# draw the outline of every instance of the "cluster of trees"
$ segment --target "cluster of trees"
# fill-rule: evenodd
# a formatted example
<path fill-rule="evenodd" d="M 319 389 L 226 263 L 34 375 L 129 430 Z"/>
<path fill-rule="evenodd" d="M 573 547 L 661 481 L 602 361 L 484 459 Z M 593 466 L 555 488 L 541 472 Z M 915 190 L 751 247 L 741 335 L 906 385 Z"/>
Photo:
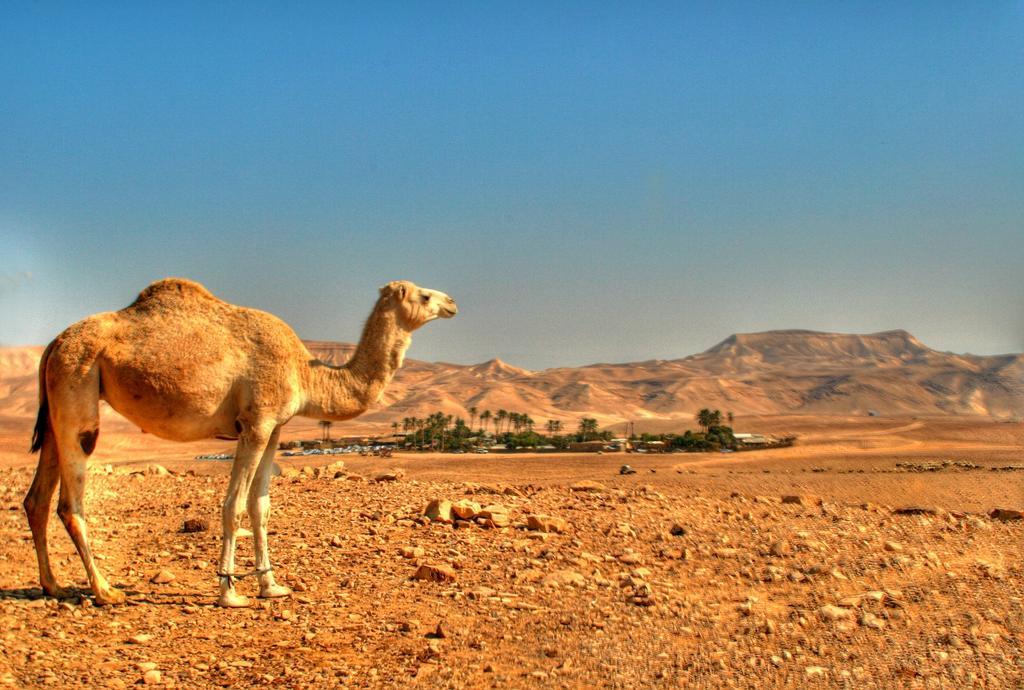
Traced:
<path fill-rule="evenodd" d="M 575 433 L 564 433 L 563 421 L 549 419 L 544 426 L 545 434 L 536 431 L 536 422 L 528 414 L 500 409 L 494 413 L 471 406 L 466 409 L 470 414 L 470 421 L 440 412 L 436 412 L 424 418 L 406 417 L 400 422 L 393 422 L 391 426 L 395 433 L 405 432 L 406 444 L 419 448 L 429 448 L 441 450 L 466 450 L 486 444 L 503 444 L 509 448 L 533 448 L 548 445 L 565 450 L 572 442 L 612 438 L 611 432 L 599 432 L 597 419 L 581 418 Z"/>
<path fill-rule="evenodd" d="M 438 411 L 423 418 L 412 416 L 390 424 L 394 433 L 405 432 L 407 446 L 442 450 L 466 450 L 486 444 L 502 444 L 511 449 L 550 446 L 560 450 L 568 448 L 572 443 L 598 440 L 609 441 L 614 437 L 610 431 L 599 431 L 598 422 L 595 418 L 584 417 L 579 420 L 576 431 L 564 433 L 564 424 L 558 420 L 548 420 L 544 427 L 546 435 L 535 431 L 536 422 L 527 414 L 501 409 L 494 413 L 471 406 L 467 408 L 470 415 L 470 421 Z M 694 416 L 701 430 L 697 432 L 687 430 L 683 435 L 669 434 L 632 436 L 630 440 L 648 443 L 655 440 L 664 442 L 667 446 L 688 451 L 716 451 L 722 448 L 735 449 L 737 444 L 732 430 L 733 412 L 726 412 L 724 417 L 730 424 L 724 424 L 722 411 L 703 408 Z M 325 421 L 320 423 L 325 441 L 330 439 L 331 422 Z"/>

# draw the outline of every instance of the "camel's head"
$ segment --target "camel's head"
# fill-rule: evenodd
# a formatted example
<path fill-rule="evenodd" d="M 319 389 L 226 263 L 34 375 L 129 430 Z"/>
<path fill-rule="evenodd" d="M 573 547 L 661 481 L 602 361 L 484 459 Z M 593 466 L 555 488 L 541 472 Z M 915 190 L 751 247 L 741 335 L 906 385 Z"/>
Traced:
<path fill-rule="evenodd" d="M 457 312 L 457 307 L 454 300 L 443 292 L 420 287 L 408 281 L 393 281 L 380 288 L 382 302 L 393 305 L 404 325 L 412 331 L 437 318 L 452 318 Z"/>

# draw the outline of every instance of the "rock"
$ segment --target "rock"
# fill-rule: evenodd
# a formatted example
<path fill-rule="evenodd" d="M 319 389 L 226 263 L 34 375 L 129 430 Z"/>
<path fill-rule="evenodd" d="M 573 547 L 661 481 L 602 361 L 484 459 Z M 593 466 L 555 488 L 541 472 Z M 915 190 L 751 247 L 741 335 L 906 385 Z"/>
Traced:
<path fill-rule="evenodd" d="M 186 519 L 183 523 L 181 531 L 185 533 L 193 533 L 204 532 L 208 530 L 208 521 L 201 519 Z"/>
<path fill-rule="evenodd" d="M 1024 514 L 1021 510 L 1001 508 L 995 508 L 988 514 L 991 518 L 1004 521 L 1019 520 L 1024 519 Z"/>
<path fill-rule="evenodd" d="M 799 495 L 783 495 L 781 498 L 781 502 L 784 504 L 790 504 L 805 505 L 805 501 L 803 497 Z"/>
<path fill-rule="evenodd" d="M 444 564 L 424 564 L 419 566 L 413 576 L 413 579 L 422 581 L 445 582 L 453 582 L 456 578 L 456 572 L 451 566 Z"/>
<path fill-rule="evenodd" d="M 581 587 L 586 584 L 586 579 L 581 573 L 570 570 L 559 570 L 544 577 L 541 581 L 542 586 L 549 587 L 572 586 Z"/>
<path fill-rule="evenodd" d="M 595 481 L 589 480 L 585 480 L 575 483 L 568 488 L 573 492 L 592 493 L 604 493 L 608 491 L 607 487 Z"/>
<path fill-rule="evenodd" d="M 149 634 L 138 634 L 128 638 L 128 644 L 143 644 L 147 643 L 153 639 L 153 635 Z"/>
<path fill-rule="evenodd" d="M 805 670 L 805 675 L 808 677 L 821 677 L 827 675 L 828 670 L 826 667 L 818 666 L 808 666 Z"/>
<path fill-rule="evenodd" d="M 400 553 L 404 559 L 413 559 L 421 557 L 425 554 L 424 549 L 420 547 L 408 546 L 400 548 Z"/>
<path fill-rule="evenodd" d="M 451 505 L 451 511 L 454 516 L 462 520 L 471 520 L 481 511 L 481 506 L 476 502 L 465 499 L 461 499 Z"/>
<path fill-rule="evenodd" d="M 891 541 L 885 541 L 883 546 L 886 551 L 893 552 L 903 552 L 903 546 L 899 542 Z"/>
<path fill-rule="evenodd" d="M 511 523 L 507 509 L 503 506 L 496 504 L 486 506 L 480 510 L 476 516 L 478 518 L 482 518 L 489 527 L 506 527 Z"/>
<path fill-rule="evenodd" d="M 789 556 L 792 552 L 792 548 L 788 541 L 784 540 L 778 540 L 771 545 L 770 550 L 770 555 L 777 557 Z"/>
<path fill-rule="evenodd" d="M 853 610 L 829 604 L 821 607 L 818 611 L 820 616 L 825 620 L 834 621 L 838 621 L 850 619 L 853 617 Z"/>
<path fill-rule="evenodd" d="M 153 463 L 146 465 L 145 474 L 149 475 L 160 476 L 166 476 L 170 475 L 169 470 L 161 465 Z"/>
<path fill-rule="evenodd" d="M 673 523 L 670 529 L 670 534 L 673 536 L 686 536 L 687 532 L 686 528 L 682 525 L 678 523 Z"/>
<path fill-rule="evenodd" d="M 617 559 L 620 563 L 631 565 L 639 564 L 643 562 L 643 558 L 641 554 L 633 552 L 628 552 L 618 556 Z"/>
<path fill-rule="evenodd" d="M 528 529 L 546 533 L 563 533 L 567 531 L 568 525 L 564 519 L 544 515 L 536 514 L 527 516 L 527 523 Z"/>
<path fill-rule="evenodd" d="M 156 669 L 151 669 L 153 670 L 146 671 L 143 676 L 143 683 L 148 685 L 153 684 L 159 684 L 161 681 L 161 672 Z"/>
<path fill-rule="evenodd" d="M 154 662 L 139 662 L 136 666 L 139 672 L 144 673 L 153 670 L 157 668 L 157 664 Z"/>
<path fill-rule="evenodd" d="M 156 584 L 166 584 L 172 582 L 177 578 L 175 576 L 170 570 L 162 569 L 150 578 L 150 582 Z"/>
<path fill-rule="evenodd" d="M 628 475 L 635 474 L 638 472 L 629 465 L 627 464 L 621 466 L 619 472 L 620 475 Z"/>
<path fill-rule="evenodd" d="M 862 626 L 877 630 L 883 629 L 885 625 L 885 621 L 877 616 L 869 612 L 862 612 L 859 622 Z"/>
<path fill-rule="evenodd" d="M 345 466 L 345 462 L 342 460 L 337 460 L 325 466 L 323 469 L 324 474 L 337 477 L 339 472 L 344 474 Z"/>
<path fill-rule="evenodd" d="M 892 513 L 899 515 L 937 515 L 939 512 L 937 508 L 927 506 L 913 505 L 908 505 L 895 508 Z"/>
<path fill-rule="evenodd" d="M 378 474 L 374 477 L 374 481 L 380 483 L 397 481 L 406 475 L 402 469 L 395 469 Z"/>
<path fill-rule="evenodd" d="M 329 543 L 332 547 L 339 548 L 344 547 L 344 542 L 339 535 L 333 535 Z"/>
<path fill-rule="evenodd" d="M 452 519 L 452 505 L 451 501 L 440 499 L 433 499 L 426 507 L 423 514 L 432 521 L 451 523 Z"/>

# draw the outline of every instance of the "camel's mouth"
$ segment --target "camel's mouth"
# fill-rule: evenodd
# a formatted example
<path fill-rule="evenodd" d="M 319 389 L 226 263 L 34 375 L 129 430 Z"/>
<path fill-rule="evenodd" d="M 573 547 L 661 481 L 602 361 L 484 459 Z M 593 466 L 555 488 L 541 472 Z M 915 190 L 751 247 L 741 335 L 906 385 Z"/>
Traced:
<path fill-rule="evenodd" d="M 457 313 L 457 308 L 453 306 L 451 307 L 444 307 L 439 310 L 439 316 L 442 318 L 450 318 L 454 317 Z"/>

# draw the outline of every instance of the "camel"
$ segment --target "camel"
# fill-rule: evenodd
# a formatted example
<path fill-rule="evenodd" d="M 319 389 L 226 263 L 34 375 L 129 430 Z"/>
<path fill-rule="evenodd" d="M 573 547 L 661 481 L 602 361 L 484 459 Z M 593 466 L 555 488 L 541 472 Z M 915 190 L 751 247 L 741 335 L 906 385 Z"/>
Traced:
<path fill-rule="evenodd" d="M 223 541 L 219 564 L 219 605 L 227 607 L 247 606 L 249 598 L 236 592 L 235 551 L 235 537 L 244 510 L 249 514 L 254 540 L 256 568 L 260 598 L 286 597 L 291 590 L 275 581 L 267 544 L 270 480 L 281 427 L 296 415 L 334 421 L 355 418 L 377 402 L 400 367 L 410 343 L 411 333 L 434 319 L 454 317 L 458 307 L 448 295 L 401 280 L 384 285 L 351 359 L 344 366 L 333 366 L 314 358 L 288 324 L 268 313 L 223 302 L 196 282 L 169 277 L 147 286 L 133 303 L 120 311 L 95 314 L 70 326 L 47 346 L 40 360 L 40 406 L 30 449 L 41 452 L 36 474 L 24 502 L 38 560 L 40 582 L 46 594 L 61 598 L 69 593 L 55 580 L 47 554 L 47 525 L 51 501 L 59 479 L 58 514 L 80 555 L 97 605 L 124 603 L 125 593 L 111 586 L 94 564 L 82 505 L 87 459 L 94 451 L 99 433 L 99 400 L 106 400 L 111 407 L 144 431 L 176 442 L 225 437 L 238 441 L 222 512 Z"/>

